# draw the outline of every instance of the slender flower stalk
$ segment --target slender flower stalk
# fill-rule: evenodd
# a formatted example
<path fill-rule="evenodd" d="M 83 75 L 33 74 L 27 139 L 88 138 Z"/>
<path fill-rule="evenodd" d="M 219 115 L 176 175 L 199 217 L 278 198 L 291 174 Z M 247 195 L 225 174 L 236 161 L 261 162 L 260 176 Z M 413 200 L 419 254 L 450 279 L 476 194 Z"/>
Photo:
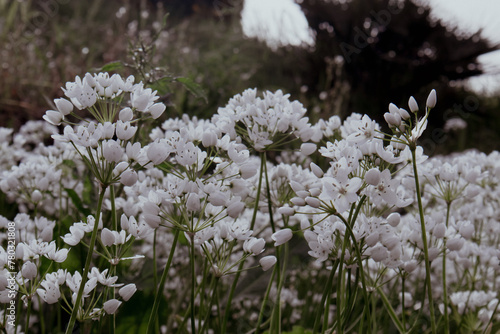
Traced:
<path fill-rule="evenodd" d="M 412 162 L 415 182 L 417 199 L 418 203 L 418 207 L 420 218 L 421 230 L 421 234 L 423 246 L 425 267 L 426 271 L 426 281 L 428 297 L 431 326 L 431 329 L 433 334 L 437 333 L 435 318 L 434 307 L 434 302 L 432 292 L 430 263 L 428 249 L 424 213 L 420 190 L 420 186 L 418 176 L 417 164 L 416 157 L 416 146 L 410 146 L 412 157 Z"/>
<path fill-rule="evenodd" d="M 232 284 L 230 290 L 223 317 L 222 326 L 222 334 L 226 334 L 227 324 L 229 313 L 230 307 L 233 299 L 236 287 L 244 265 L 243 260 L 239 265 Z M 254 228 L 259 207 L 259 203 L 261 194 L 262 183 L 265 166 L 265 151 L 261 155 L 261 163 L 259 175 L 259 179 L 258 183 L 257 190 L 252 217 L 250 224 L 250 231 Z"/>
<path fill-rule="evenodd" d="M 449 334 L 449 325 L 448 302 L 448 298 L 446 278 L 446 237 L 443 240 L 443 249 L 442 272 L 443 295 L 444 315 L 444 333 Z M 451 206 L 451 202 L 447 202 L 446 226 L 448 229 L 450 214 Z"/>
<path fill-rule="evenodd" d="M 148 328 L 147 333 L 154 333 L 154 328 L 161 298 L 163 295 L 163 291 L 168 274 L 173 258 L 179 236 L 180 230 L 175 228 L 174 233 L 174 237 L 167 262 L 163 271 L 158 288 L 157 289 L 153 306 L 149 319 L 148 324 Z"/>
<path fill-rule="evenodd" d="M 72 333 L 75 324 L 82 299 L 84 288 L 88 278 L 88 274 L 90 270 L 90 266 L 92 257 L 96 243 L 101 212 L 104 197 L 107 187 L 106 185 L 101 185 L 101 189 L 99 197 L 95 221 L 87 254 L 84 270 L 82 274 L 82 278 L 76 299 L 66 331 L 66 334 Z"/>

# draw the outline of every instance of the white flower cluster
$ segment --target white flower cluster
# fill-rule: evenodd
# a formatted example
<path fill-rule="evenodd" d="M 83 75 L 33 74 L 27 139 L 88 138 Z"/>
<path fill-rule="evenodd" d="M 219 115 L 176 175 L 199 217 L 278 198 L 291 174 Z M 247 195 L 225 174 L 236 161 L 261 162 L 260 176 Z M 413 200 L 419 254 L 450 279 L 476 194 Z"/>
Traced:
<path fill-rule="evenodd" d="M 306 112 L 301 103 L 297 101 L 289 102 L 289 95 L 285 95 L 279 90 L 274 93 L 268 91 L 264 93 L 263 98 L 257 97 L 257 89 L 248 89 L 241 94 L 234 96 L 224 108 L 219 108 L 218 114 L 214 115 L 212 122 L 225 133 L 229 134 L 232 140 L 239 138 L 244 142 L 257 151 L 271 150 L 276 149 L 285 142 L 292 140 L 294 139 L 289 136 L 293 135 L 303 141 L 320 141 L 321 132 L 315 131 L 308 122 L 308 118 L 304 116 Z"/>
<path fill-rule="evenodd" d="M 195 318 L 191 324 L 209 327 L 211 314 L 222 309 L 206 302 L 224 300 L 241 285 L 236 281 L 241 273 L 246 281 L 260 282 L 250 270 L 255 267 L 272 271 L 265 298 L 280 299 L 292 325 L 301 321 L 302 310 L 323 300 L 315 287 L 329 275 L 333 281 L 376 294 L 382 292 L 405 302 L 396 309 L 396 313 L 424 307 L 416 294 L 407 294 L 409 285 L 420 291 L 425 279 L 424 258 L 429 258 L 435 305 L 445 304 L 459 316 L 476 315 L 485 327 L 492 318 L 498 320 L 497 306 L 500 266 L 498 203 L 500 170 L 499 153 L 468 152 L 450 157 L 427 157 L 417 142 L 425 128 L 430 109 L 437 103 L 434 90 L 429 96 L 424 118 L 418 118 L 418 104 L 411 97 L 408 111 L 391 104 L 385 118 L 393 134 L 385 136 L 377 123 L 365 115 L 353 114 L 342 121 L 336 116 L 311 126 L 300 103 L 279 91 L 258 97 L 255 89 L 236 96 L 209 121 L 187 116 L 167 120 L 149 132 L 149 139 L 141 138 L 141 128 L 147 118 L 158 118 L 165 109 L 155 92 L 130 78 L 99 73 L 65 84 L 65 98 L 55 100 L 56 110 L 46 112 L 45 119 L 52 124 L 68 123 L 60 135 L 53 126 L 31 123 L 22 129 L 23 137 L 0 127 L 0 188 L 21 213 L 0 221 L 0 230 L 16 225 L 15 259 L 17 263 L 16 288 L 27 306 L 33 301 L 60 306 L 76 315 L 78 321 L 103 319 L 106 314 L 116 314 L 123 302 L 129 300 L 141 285 L 116 283 L 152 275 L 156 283 L 162 268 L 166 268 L 164 286 L 147 287 L 176 302 L 167 304 L 169 330 L 185 325 L 188 319 L 178 320 L 179 313 Z M 0 233 L 0 302 L 8 303 L 7 234 Z M 236 300 L 258 311 L 234 313 L 258 322 L 261 298 L 242 294 Z M 83 268 L 86 259 L 68 264 L 86 251 L 90 253 L 87 270 L 74 270 L 75 264 Z M 421 196 L 416 196 L 414 162 L 418 169 Z M 300 270 L 294 264 L 288 273 L 287 260 L 301 258 Z M 179 312 L 171 305 L 189 305 L 192 312 Z M 405 290 L 391 283 L 404 278 Z M 42 144 L 50 134 L 55 144 Z M 94 118 L 84 119 L 83 108 Z M 342 274 L 336 274 L 334 268 L 343 268 Z M 299 291 L 297 287 L 307 287 L 310 291 Z M 443 276 L 448 284 L 443 289 Z M 8 153 L 13 159 L 3 159 Z"/>

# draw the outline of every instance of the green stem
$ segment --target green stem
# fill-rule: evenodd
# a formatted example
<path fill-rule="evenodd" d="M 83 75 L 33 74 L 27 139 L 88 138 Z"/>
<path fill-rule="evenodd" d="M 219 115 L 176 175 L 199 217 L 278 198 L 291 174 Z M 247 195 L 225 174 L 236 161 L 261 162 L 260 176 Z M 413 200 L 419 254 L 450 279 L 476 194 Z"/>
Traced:
<path fill-rule="evenodd" d="M 213 290 L 210 302 L 203 324 L 203 326 L 200 332 L 201 334 L 204 333 L 207 327 L 208 320 L 211 313 L 211 310 L 213 305 L 216 298 L 217 292 L 218 283 L 220 278 L 219 276 L 216 276 L 214 280 L 213 289 Z"/>
<path fill-rule="evenodd" d="M 396 314 L 390 302 L 380 286 L 376 287 L 378 294 L 379 294 L 386 309 L 389 314 L 389 315 L 398 329 L 400 333 L 406 333 L 406 332 L 402 324 Z M 376 319 L 376 317 L 373 318 Z"/>
<path fill-rule="evenodd" d="M 409 146 L 412 154 L 412 162 L 414 174 L 417 197 L 420 218 L 422 238 L 423 247 L 424 255 L 424 259 L 426 271 L 426 281 L 428 289 L 428 299 L 431 325 L 432 333 L 436 334 L 436 327 L 434 309 L 434 303 L 432 293 L 431 277 L 429 256 L 428 253 L 428 249 L 426 231 L 424 215 L 419 183 L 417 167 L 416 156 L 416 146 Z"/>
<path fill-rule="evenodd" d="M 333 282 L 333 280 L 339 261 L 335 260 L 336 261 L 332 264 L 332 268 L 322 296 L 321 303 L 321 307 L 324 307 L 326 300 L 330 295 Z M 316 334 L 318 330 L 319 325 L 321 322 L 321 312 L 317 312 L 315 321 L 313 329 L 313 334 Z"/>
<path fill-rule="evenodd" d="M 159 229 L 155 229 L 154 233 L 153 246 L 153 283 L 154 287 L 157 287 L 158 282 L 157 263 L 156 242 L 157 240 L 157 230 Z M 158 332 L 159 326 L 159 318 L 156 318 L 156 332 Z"/>
<path fill-rule="evenodd" d="M 191 235 L 190 246 L 190 255 L 191 277 L 191 293 L 190 297 L 191 313 L 190 311 L 191 319 L 191 332 L 192 334 L 196 334 L 195 319 L 195 306 L 194 302 L 195 296 L 196 276 L 195 267 L 195 256 L 194 239 L 194 235 Z"/>
<path fill-rule="evenodd" d="M 226 332 L 227 323 L 229 315 L 229 311 L 235 291 L 236 287 L 244 265 L 244 261 L 242 261 L 239 266 L 232 284 L 226 304 L 223 317 L 222 328 L 221 327 L 222 333 L 220 334 L 225 334 Z M 262 182 L 265 165 L 265 151 L 261 155 L 261 162 L 257 192 L 254 205 L 254 209 L 250 226 L 250 230 L 253 230 L 256 220 L 257 213 L 258 211 L 261 192 Z"/>
<path fill-rule="evenodd" d="M 443 293 L 444 315 L 444 332 L 445 334 L 449 334 L 449 325 L 448 302 L 447 288 L 446 277 L 446 242 L 447 242 L 446 238 L 447 237 L 443 238 L 443 250 L 442 271 Z M 449 219 L 451 206 L 451 202 L 447 202 L 447 210 L 446 223 L 446 227 L 448 227 L 449 223 Z"/>
<path fill-rule="evenodd" d="M 153 306 L 148 323 L 147 333 L 153 333 L 156 318 L 161 298 L 163 295 L 163 291 L 167 275 L 168 277 L 168 272 L 171 265 L 176 246 L 179 236 L 180 230 L 176 229 L 174 233 L 174 240 L 173 240 L 168 259 L 162 274 L 155 298 Z"/>
<path fill-rule="evenodd" d="M 336 321 L 337 325 L 337 332 L 335 333 L 341 334 L 343 333 L 342 320 L 341 314 L 343 307 L 343 301 L 342 294 L 345 289 L 343 285 L 344 279 L 343 267 L 344 263 L 345 253 L 349 239 L 345 234 L 344 237 L 344 241 L 342 246 L 342 250 L 340 259 L 339 264 L 337 280 L 337 296 L 336 309 L 337 317 Z M 322 329 L 322 334 L 325 331 L 328 323 L 328 314 L 325 309 L 325 314 L 324 325 Z"/>
<path fill-rule="evenodd" d="M 85 265 L 84 270 L 82 274 L 82 279 L 77 296 L 66 331 L 66 334 L 69 334 L 73 332 L 74 325 L 75 325 L 79 310 L 85 285 L 87 281 L 88 275 L 90 268 L 91 261 L 97 239 L 98 229 L 101 214 L 101 210 L 105 193 L 108 185 L 102 185 L 102 188 L 99 197 L 97 209 L 94 226 L 92 233 L 91 240 L 88 251 Z"/>
<path fill-rule="evenodd" d="M 28 300 L 27 310 L 26 317 L 26 323 L 25 330 L 27 334 L 29 331 L 29 324 L 30 316 L 32 305 L 31 297 L 29 297 Z"/>
<path fill-rule="evenodd" d="M 259 334 L 260 330 L 260 327 L 263 319 L 264 313 L 265 308 L 267 304 L 273 281 L 276 273 L 279 269 L 277 266 L 275 266 L 272 273 L 271 278 L 269 281 L 268 286 L 266 290 L 259 314 L 256 327 L 255 334 Z"/>
<path fill-rule="evenodd" d="M 405 330 L 406 330 L 406 326 L 405 311 L 405 282 L 406 272 L 405 272 L 401 275 L 402 283 L 402 325 Z"/>

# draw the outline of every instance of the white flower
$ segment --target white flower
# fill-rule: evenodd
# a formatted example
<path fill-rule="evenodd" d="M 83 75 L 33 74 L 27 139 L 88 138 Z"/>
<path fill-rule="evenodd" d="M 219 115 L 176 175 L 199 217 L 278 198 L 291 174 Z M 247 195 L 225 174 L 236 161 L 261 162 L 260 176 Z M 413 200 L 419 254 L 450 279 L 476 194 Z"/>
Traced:
<path fill-rule="evenodd" d="M 60 125 L 63 119 L 63 115 L 58 111 L 51 110 L 47 110 L 45 116 L 44 114 L 43 119 L 49 123 L 57 126 Z"/>
<path fill-rule="evenodd" d="M 65 243 L 71 246 L 75 246 L 76 245 L 80 242 L 83 237 L 85 233 L 85 231 L 79 226 L 72 225 L 71 227 L 70 225 L 70 233 L 67 234 L 63 237 L 62 238 Z"/>
<path fill-rule="evenodd" d="M 291 229 L 287 228 L 286 228 L 284 229 L 283 229 L 272 234 L 272 240 L 275 241 L 274 246 L 276 247 L 281 245 L 287 242 L 292 238 L 293 234 Z"/>
<path fill-rule="evenodd" d="M 300 152 L 305 155 L 308 156 L 315 152 L 317 149 L 317 145 L 313 143 L 303 143 L 300 148 Z"/>
<path fill-rule="evenodd" d="M 265 256 L 259 260 L 259 262 L 264 272 L 265 271 L 266 271 L 272 267 L 277 261 L 276 257 L 274 256 Z"/>
<path fill-rule="evenodd" d="M 413 96 L 412 95 L 409 99 L 408 104 L 411 112 L 415 113 L 418 112 L 419 109 L 418 104 Z"/>
<path fill-rule="evenodd" d="M 124 286 L 119 290 L 119 295 L 121 296 L 124 301 L 128 301 L 134 294 L 137 290 L 136 285 L 132 283 Z"/>
<path fill-rule="evenodd" d="M 50 282 L 47 280 L 43 280 L 40 285 L 44 288 L 38 288 L 36 291 L 37 293 L 46 303 L 51 304 L 58 302 L 61 297 L 60 289 L 59 285 L 55 282 Z"/>
<path fill-rule="evenodd" d="M 278 209 L 278 213 L 283 215 L 286 216 L 293 216 L 295 213 L 295 209 L 294 209 L 291 207 L 287 206 L 283 206 Z"/>
<path fill-rule="evenodd" d="M 253 255 L 257 255 L 263 252 L 265 245 L 265 240 L 262 238 L 256 238 L 252 237 L 244 241 L 243 247 L 244 251 L 248 253 L 252 253 Z"/>
<path fill-rule="evenodd" d="M 245 204 L 239 200 L 236 200 L 236 199 L 230 204 L 229 204 L 226 210 L 229 217 L 230 216 L 232 218 L 237 218 L 245 208 Z"/>
<path fill-rule="evenodd" d="M 47 258 L 52 260 L 57 263 L 61 263 L 65 261 L 66 260 L 68 255 L 69 249 L 63 249 L 57 250 L 55 249 L 55 245 L 54 243 L 54 248 L 49 251 L 46 256 Z"/>
<path fill-rule="evenodd" d="M 158 118 L 162 115 L 166 108 L 165 104 L 161 103 L 155 103 L 150 107 L 148 111 L 151 113 L 153 119 L 157 119 Z"/>
<path fill-rule="evenodd" d="M 118 139 L 123 140 L 128 140 L 132 138 L 136 132 L 137 131 L 137 127 L 135 126 L 131 126 L 130 122 L 124 122 L 120 120 L 118 120 L 116 124 L 116 135 Z"/>
<path fill-rule="evenodd" d="M 160 164 L 170 155 L 171 151 L 170 151 L 168 146 L 163 142 L 157 141 L 155 141 L 148 146 L 147 152 L 147 156 L 150 161 L 155 165 L 159 165 Z"/>
<path fill-rule="evenodd" d="M 322 181 L 323 186 L 323 190 L 320 197 L 323 201 L 333 201 L 334 204 L 337 211 L 342 212 L 348 209 L 351 203 L 354 203 L 359 197 L 357 193 L 363 182 L 359 177 L 348 178 L 348 174 L 346 170 L 340 170 L 337 174 L 335 178 L 331 177 L 324 177 Z"/>
<path fill-rule="evenodd" d="M 437 95 L 435 89 L 432 89 L 428 96 L 426 103 L 427 108 L 432 109 L 430 108 L 434 108 L 437 102 Z"/>
<path fill-rule="evenodd" d="M 54 102 L 55 103 L 58 110 L 61 114 L 65 116 L 69 114 L 70 114 L 74 107 L 72 103 L 69 101 L 63 98 L 58 98 L 60 99 L 55 99 Z"/>
<path fill-rule="evenodd" d="M 120 162 L 123 156 L 124 152 L 123 148 L 115 141 L 113 140 L 108 140 L 103 143 L 103 155 L 105 159 L 109 162 Z"/>
<path fill-rule="evenodd" d="M 101 232 L 101 240 L 104 246 L 110 246 L 115 243 L 115 238 L 113 234 L 109 229 L 105 228 L 103 228 L 103 230 Z"/>
<path fill-rule="evenodd" d="M 128 186 L 132 186 L 137 182 L 138 178 L 137 172 L 133 170 L 127 170 L 123 172 L 120 177 L 120 181 L 123 185 Z"/>
<path fill-rule="evenodd" d="M 387 218 L 387 223 L 393 227 L 395 227 L 399 225 L 401 218 L 400 214 L 396 212 L 392 212 Z"/>
<path fill-rule="evenodd" d="M 153 92 L 151 88 L 144 89 L 143 83 L 141 82 L 135 86 L 133 91 L 131 93 L 131 103 L 133 107 L 139 111 L 144 112 L 148 112 L 153 105 L 155 101 L 159 98 L 156 94 L 156 91 Z M 160 113 L 158 117 L 162 114 Z M 156 116 L 156 111 L 155 114 Z"/>
<path fill-rule="evenodd" d="M 103 304 L 103 308 L 106 313 L 110 314 L 114 314 L 117 310 L 119 306 L 120 306 L 122 302 L 116 299 L 112 299 L 107 301 Z"/>
<path fill-rule="evenodd" d="M 128 122 L 132 120 L 133 118 L 133 112 L 131 108 L 127 107 L 120 110 L 119 115 L 119 120 L 121 120 L 123 122 Z"/>
<path fill-rule="evenodd" d="M 369 184 L 370 185 L 376 186 L 380 181 L 380 170 L 377 168 L 372 168 L 365 173 L 365 182 Z"/>
<path fill-rule="evenodd" d="M 23 277 L 27 279 L 32 280 L 36 277 L 37 273 L 37 267 L 33 262 L 29 261 L 23 264 L 21 271 Z"/>

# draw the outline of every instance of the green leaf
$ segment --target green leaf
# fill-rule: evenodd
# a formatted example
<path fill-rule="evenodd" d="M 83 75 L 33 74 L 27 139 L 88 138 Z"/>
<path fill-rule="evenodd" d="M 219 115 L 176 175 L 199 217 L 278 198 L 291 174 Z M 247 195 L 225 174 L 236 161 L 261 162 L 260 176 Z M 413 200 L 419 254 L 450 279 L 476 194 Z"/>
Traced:
<path fill-rule="evenodd" d="M 12 1 L 9 8 L 4 29 L 6 29 L 2 32 L 4 36 L 5 34 L 6 36 L 7 32 L 12 30 L 12 26 L 14 22 L 17 15 L 18 10 L 20 3 L 21 2 L 16 1 Z"/>
<path fill-rule="evenodd" d="M 124 66 L 122 62 L 120 61 L 114 61 L 116 62 L 111 62 L 103 66 L 100 70 L 106 72 L 115 71 L 123 68 Z"/>
<path fill-rule="evenodd" d="M 190 92 L 198 98 L 203 98 L 207 103 L 207 98 L 206 93 L 201 86 L 192 80 L 192 79 L 184 77 L 180 77 L 175 79 L 176 81 L 180 83 Z"/>
<path fill-rule="evenodd" d="M 184 233 L 180 233 L 179 236 L 179 242 L 180 244 L 185 246 L 189 245 L 188 239 L 186 237 Z"/>
<path fill-rule="evenodd" d="M 173 80 L 173 78 L 171 77 L 166 76 L 161 78 L 150 84 L 149 83 L 149 87 L 153 90 L 155 90 L 162 96 L 168 94 L 171 90 L 170 91 L 169 85 Z"/>
<path fill-rule="evenodd" d="M 91 211 L 87 208 L 85 208 L 80 198 L 76 192 L 72 189 L 68 188 L 65 188 L 66 191 L 71 200 L 74 205 L 82 215 L 86 216 L 85 217 L 91 214 Z"/>

